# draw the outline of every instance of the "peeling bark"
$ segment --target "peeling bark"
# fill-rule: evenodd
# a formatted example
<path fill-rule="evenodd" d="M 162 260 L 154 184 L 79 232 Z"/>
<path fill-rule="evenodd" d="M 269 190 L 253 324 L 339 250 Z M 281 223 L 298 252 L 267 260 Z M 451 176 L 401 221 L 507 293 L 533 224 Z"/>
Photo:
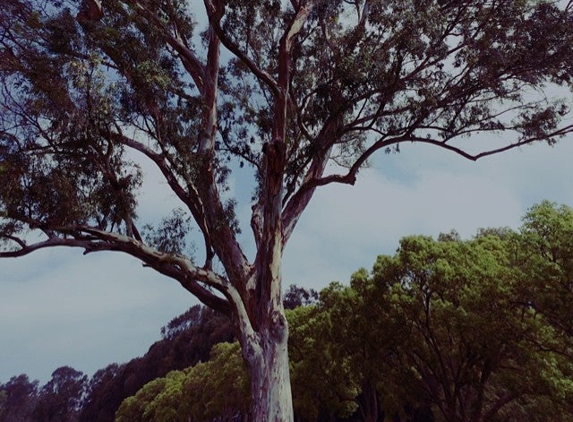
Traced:
<path fill-rule="evenodd" d="M 269 325 L 258 334 L 250 346 L 244 348 L 245 356 L 251 375 L 251 394 L 253 402 L 252 415 L 252 420 L 257 421 L 280 422 L 294 421 L 289 369 L 288 346 L 288 325 L 283 313 L 276 311 L 268 321 Z"/>

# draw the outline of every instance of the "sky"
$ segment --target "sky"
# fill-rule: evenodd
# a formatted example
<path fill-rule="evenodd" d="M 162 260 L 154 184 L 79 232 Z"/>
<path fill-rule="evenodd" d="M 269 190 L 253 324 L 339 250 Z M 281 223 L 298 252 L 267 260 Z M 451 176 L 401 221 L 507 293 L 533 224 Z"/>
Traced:
<path fill-rule="evenodd" d="M 348 282 L 352 273 L 362 267 L 370 269 L 378 254 L 394 254 L 401 237 L 414 234 L 436 235 L 455 229 L 465 238 L 472 236 L 478 228 L 507 226 L 516 229 L 528 208 L 544 199 L 573 206 L 573 134 L 553 147 L 542 144 L 525 147 L 472 162 L 446 151 L 428 145 L 404 144 L 399 154 L 378 154 L 367 169 L 361 171 L 355 186 L 331 185 L 319 189 L 300 221 L 284 252 L 283 281 L 285 288 L 291 284 L 319 290 L 333 281 Z M 145 268 L 135 259 L 112 252 L 83 255 L 81 250 L 47 249 L 22 258 L 0 260 L 0 383 L 6 382 L 13 376 L 23 373 L 43 384 L 59 366 L 70 366 L 89 375 L 111 363 L 123 363 L 144 354 L 152 343 L 160 339 L 160 328 L 198 302 L 190 294 L 173 281 Z M 147 177 L 139 198 L 141 219 L 157 220 L 172 208 L 175 199 L 153 169 L 145 167 Z M 231 194 L 249 197 L 252 185 L 242 177 L 231 179 Z M 239 203 L 237 214 L 243 222 L 248 222 L 251 203 Z M 252 245 L 248 225 L 244 227 L 244 241 Z"/>
<path fill-rule="evenodd" d="M 455 228 L 466 239 L 482 227 L 519 227 L 521 219 L 529 207 L 544 199 L 573 206 L 573 137 L 568 137 L 554 147 L 540 144 L 471 162 L 449 152 L 423 145 L 407 144 L 400 154 L 378 155 L 369 168 L 361 171 L 355 187 L 338 185 L 321 188 L 305 212 L 284 253 L 283 272 L 284 287 L 295 284 L 308 288 L 321 289 L 333 281 L 348 283 L 350 275 L 361 267 L 370 269 L 378 254 L 394 254 L 402 236 L 414 234 L 437 235 Z M 137 260 L 115 253 L 97 253 L 84 256 L 80 250 L 52 249 L 38 252 L 23 258 L 0 260 L 0 382 L 6 382 L 13 376 L 24 373 L 44 384 L 57 367 L 68 365 L 89 375 L 111 363 L 122 363 L 144 354 L 152 343 L 160 339 L 160 328 L 197 302 L 193 297 L 174 282 L 143 267 Z M 151 181 L 145 185 L 140 197 L 140 204 L 147 217 L 160 216 L 170 208 L 174 198 L 162 184 Z M 238 194 L 251 188 L 234 179 L 230 191 Z M 248 216 L 250 204 L 244 202 L 238 209 L 239 218 Z M 246 239 L 250 233 L 247 228 L 244 232 Z"/>

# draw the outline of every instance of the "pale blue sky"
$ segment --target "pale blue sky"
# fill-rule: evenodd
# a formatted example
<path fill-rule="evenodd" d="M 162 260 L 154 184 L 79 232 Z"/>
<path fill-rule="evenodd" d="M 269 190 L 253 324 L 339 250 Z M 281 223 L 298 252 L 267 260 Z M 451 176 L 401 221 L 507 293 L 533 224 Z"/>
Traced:
<path fill-rule="evenodd" d="M 455 228 L 464 237 L 472 236 L 479 227 L 503 226 L 518 227 L 522 216 L 531 205 L 544 199 L 573 205 L 573 138 L 569 137 L 553 148 L 543 145 L 531 146 L 473 163 L 447 152 L 420 145 L 405 145 L 400 154 L 378 156 L 370 168 L 362 171 L 356 186 L 329 186 L 321 189 L 303 216 L 284 254 L 284 285 L 294 284 L 320 289 L 335 279 L 346 283 L 351 273 L 362 267 L 370 268 L 378 254 L 393 254 L 402 236 L 412 234 L 434 235 Z M 42 251 L 24 258 L 0 261 L 0 382 L 6 382 L 11 376 L 26 372 L 31 378 L 45 382 L 58 366 L 69 365 L 89 375 L 110 363 L 121 363 L 143 354 L 154 341 L 158 340 L 160 327 L 195 303 L 194 298 L 173 282 L 143 267 L 134 259 L 113 253 L 82 255 L 81 251 L 53 250 Z M 172 195 L 160 184 L 145 188 L 140 201 L 146 209 L 145 215 L 157 217 L 168 209 Z M 250 192 L 250 187 L 235 179 L 232 187 L 237 192 Z M 238 212 L 240 217 L 248 216 L 249 204 L 241 203 Z M 251 234 L 247 227 L 243 232 L 247 238 Z"/>
<path fill-rule="evenodd" d="M 347 282 L 351 274 L 361 267 L 370 268 L 378 254 L 393 254 L 402 236 L 413 234 L 435 235 L 454 228 L 464 237 L 472 236 L 479 227 L 520 226 L 520 219 L 531 205 L 545 199 L 573 206 L 573 135 L 552 148 L 542 144 L 513 151 L 474 163 L 453 154 L 424 145 L 405 144 L 400 154 L 378 154 L 370 167 L 360 173 L 356 186 L 328 186 L 320 189 L 303 216 L 285 251 L 283 267 L 284 285 L 296 284 L 309 288 L 321 289 L 334 280 Z M 23 373 L 44 383 L 58 366 L 69 365 L 91 376 L 97 370 L 113 362 L 122 363 L 145 353 L 148 347 L 160 337 L 160 328 L 197 301 L 176 283 L 145 268 L 134 258 L 112 253 L 84 255 L 78 250 L 61 249 L 44 251 L 16 260 L 0 260 L 0 382 L 6 382 L 11 376 Z M 141 216 L 155 220 L 166 214 L 174 202 L 174 195 L 152 175 L 140 198 Z M 242 198 L 250 198 L 252 184 L 242 178 L 231 180 L 232 190 Z M 247 224 L 251 205 L 247 201 L 239 204 L 238 215 Z M 243 225 L 246 242 L 251 242 L 248 224 Z M 193 0 L 189 3 L 199 11 L 202 1 Z"/>

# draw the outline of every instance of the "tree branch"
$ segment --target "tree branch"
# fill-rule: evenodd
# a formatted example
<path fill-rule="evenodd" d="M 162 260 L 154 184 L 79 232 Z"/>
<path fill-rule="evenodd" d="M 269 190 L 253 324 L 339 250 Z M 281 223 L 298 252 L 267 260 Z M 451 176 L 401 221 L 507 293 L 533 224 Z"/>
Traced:
<path fill-rule="evenodd" d="M 112 233 L 86 226 L 72 226 L 53 229 L 63 233 L 84 233 L 93 237 L 85 243 L 74 245 L 75 239 L 67 239 L 73 241 L 70 246 L 78 246 L 85 249 L 85 254 L 100 251 L 118 251 L 126 253 L 139 259 L 147 265 L 162 273 L 177 279 L 184 287 L 200 294 L 199 299 L 213 300 L 212 293 L 205 289 L 201 290 L 198 285 L 193 285 L 194 281 L 198 281 L 215 289 L 227 296 L 232 287 L 227 279 L 215 273 L 209 268 L 195 266 L 192 261 L 181 255 L 162 252 L 156 249 L 128 236 L 116 233 Z"/>
<path fill-rule="evenodd" d="M 205 66 L 197 57 L 192 50 L 188 48 L 180 37 L 173 35 L 168 27 L 164 24 L 155 11 L 150 10 L 138 1 L 132 0 L 126 0 L 126 3 L 133 7 L 135 9 L 141 11 L 144 17 L 150 22 L 160 29 L 168 44 L 179 54 L 181 62 L 194 81 L 198 89 L 202 94 L 204 93 L 205 71 Z"/>
<path fill-rule="evenodd" d="M 90 240 L 80 240 L 68 238 L 61 238 L 55 237 L 29 245 L 25 244 L 20 238 L 18 242 L 11 236 L 7 236 L 5 237 L 15 241 L 19 244 L 20 248 L 12 251 L 4 251 L 0 252 L 0 258 L 15 258 L 25 256 L 34 252 L 42 249 L 61 246 L 83 248 L 89 247 Z"/>
<path fill-rule="evenodd" d="M 271 90 L 275 96 L 279 94 L 279 88 L 278 84 L 271 75 L 259 68 L 254 61 L 249 58 L 247 54 L 240 49 L 227 35 L 226 31 L 221 26 L 221 20 L 225 13 L 225 4 L 224 0 L 204 0 L 205 7 L 209 18 L 210 23 L 223 45 L 249 68 L 254 75 L 259 80 Z"/>
<path fill-rule="evenodd" d="M 317 186 L 310 186 L 311 181 L 321 179 L 328 163 L 331 153 L 332 147 L 331 138 L 336 138 L 335 132 L 337 131 L 338 127 L 336 119 L 331 119 L 325 126 L 315 141 L 317 151 L 315 152 L 310 165 L 299 188 L 288 200 L 283 209 L 282 217 L 283 231 L 283 246 L 287 242 L 294 230 L 298 221 L 304 210 L 310 202 Z M 320 139 L 326 140 L 320 143 Z"/>
<path fill-rule="evenodd" d="M 499 398 L 494 404 L 483 416 L 482 420 L 487 421 L 492 420 L 496 413 L 504 406 L 514 400 L 518 398 L 520 394 L 518 393 L 507 393 Z"/>
<path fill-rule="evenodd" d="M 230 306 L 228 301 L 216 295 L 198 283 L 198 281 L 214 288 L 227 296 L 234 296 L 228 293 L 229 289 L 234 290 L 224 278 L 215 274 L 209 269 L 195 267 L 188 259 L 181 256 L 163 253 L 128 236 L 112 233 L 89 227 L 82 226 L 53 228 L 53 231 L 70 234 L 72 237 L 62 237 L 52 236 L 47 240 L 26 246 L 20 238 L 18 243 L 21 247 L 17 250 L 0 252 L 0 258 L 13 258 L 25 256 L 41 249 L 56 247 L 68 247 L 84 249 L 84 254 L 100 251 L 120 251 L 137 258 L 158 272 L 176 280 L 187 290 L 193 294 L 203 303 L 230 316 Z M 8 236 L 12 241 L 14 236 Z"/>
<path fill-rule="evenodd" d="M 212 249 L 211 236 L 205 213 L 204 206 L 198 191 L 191 181 L 187 180 L 187 191 L 182 187 L 174 173 L 168 166 L 163 155 L 155 152 L 141 143 L 134 140 L 122 134 L 111 134 L 112 139 L 122 144 L 142 153 L 152 161 L 162 173 L 171 189 L 176 195 L 189 209 L 200 229 L 204 239 L 207 257 L 207 262 L 212 258 L 211 253 Z"/>

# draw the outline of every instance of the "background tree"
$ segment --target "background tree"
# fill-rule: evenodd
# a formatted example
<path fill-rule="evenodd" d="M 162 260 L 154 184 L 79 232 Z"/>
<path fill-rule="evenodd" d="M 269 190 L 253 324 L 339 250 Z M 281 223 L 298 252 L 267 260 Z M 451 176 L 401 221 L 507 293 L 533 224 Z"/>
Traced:
<path fill-rule="evenodd" d="M 254 415 L 257 420 L 293 420 L 287 352 L 288 329 L 281 299 L 281 254 L 317 187 L 337 183 L 354 184 L 359 170 L 378 151 L 398 151 L 402 142 L 425 143 L 473 160 L 541 140 L 551 143 L 570 132 L 567 101 L 549 96 L 552 87 L 570 85 L 573 53 L 572 6 L 570 2 L 530 1 L 383 1 L 301 0 L 260 2 L 227 0 L 205 0 L 203 4 L 207 22 L 199 30 L 188 3 L 170 0 L 72 0 L 68 1 L 8 0 L 0 12 L 0 173 L 0 233 L 4 245 L 0 257 L 18 257 L 43 248 L 61 246 L 82 248 L 85 252 L 118 251 L 137 257 L 148 267 L 174 279 L 205 304 L 231 316 L 251 375 Z M 157 168 L 182 207 L 145 234 L 137 218 L 137 189 L 143 180 L 132 151 Z M 250 224 L 256 251 L 250 261 L 236 235 L 241 227 L 235 216 L 235 200 L 223 196 L 230 173 L 246 163 L 252 167 L 254 191 Z M 199 257 L 189 257 L 186 241 L 190 220 L 201 235 L 203 247 Z"/>
<path fill-rule="evenodd" d="M 302 408 L 302 420 L 314 421 L 325 410 L 324 397 L 329 392 L 336 392 L 336 373 L 346 373 L 346 386 L 355 385 L 354 393 L 346 395 L 354 406 L 350 414 L 358 420 L 373 421 L 384 419 L 423 421 L 443 420 L 454 421 L 568 420 L 572 417 L 570 409 L 573 398 L 569 377 L 572 369 L 570 339 L 531 305 L 561 290 L 551 287 L 547 280 L 527 279 L 522 270 L 544 275 L 546 264 L 542 262 L 535 272 L 537 258 L 530 258 L 533 252 L 517 233 L 503 229 L 481 229 L 474 239 L 465 241 L 455 232 L 440 235 L 437 240 L 422 236 L 405 237 L 395 256 L 379 256 L 371 274 L 362 269 L 353 275 L 349 287 L 335 283 L 322 291 L 317 307 L 296 309 L 297 318 L 291 320 L 291 353 L 295 409 Z M 521 232 L 546 221 L 529 212 Z M 569 212 L 569 208 L 550 206 L 553 215 Z M 552 236 L 566 240 L 565 231 L 553 229 Z M 326 372 L 330 375 L 325 384 L 318 384 Z M 561 256 L 566 256 L 567 245 L 561 244 Z M 547 202 L 531 209 L 547 208 Z M 556 224 L 568 219 L 554 218 Z M 528 288 L 527 299 L 523 299 L 524 291 Z"/>
<path fill-rule="evenodd" d="M 155 379 L 144 385 L 136 394 L 125 399 L 121 404 L 116 415 L 116 419 L 118 422 L 125 421 L 142 421 L 147 407 L 155 398 L 159 394 L 163 391 L 170 378 L 166 376 Z"/>
<path fill-rule="evenodd" d="M 359 408 L 360 420 L 371 422 L 381 421 L 386 417 L 398 421 L 404 405 L 419 406 L 421 401 L 418 385 L 414 382 L 407 382 L 401 374 L 404 370 L 403 363 L 398 360 L 395 352 L 406 343 L 409 333 L 405 325 L 393 317 L 387 285 L 373 281 L 366 270 L 362 269 L 352 275 L 349 286 L 342 288 L 334 284 L 320 293 L 331 322 L 331 336 L 336 336 L 338 347 L 337 355 L 347 359 L 350 372 L 354 374 L 357 383 L 360 387 L 356 400 Z M 337 334 L 339 328 L 343 335 Z"/>
<path fill-rule="evenodd" d="M 80 415 L 80 421 L 85 422 L 109 422 L 114 420 L 117 409 L 125 398 L 129 396 L 123 393 L 119 380 L 127 365 L 119 365 L 115 363 L 97 371 L 92 377 L 89 382 L 86 389 L 86 394 Z"/>
<path fill-rule="evenodd" d="M 572 418 L 570 407 L 573 396 L 572 384 L 568 380 L 573 369 L 570 358 L 554 345 L 563 344 L 560 336 L 539 318 L 531 307 L 519 300 L 520 279 L 511 259 L 512 243 L 491 234 L 466 241 L 448 239 L 439 241 L 420 236 L 404 238 L 395 257 L 379 257 L 374 267 L 371 291 L 374 296 L 386 293 L 391 305 L 387 309 L 391 318 L 408 330 L 407 341 L 396 344 L 397 363 L 406 369 L 407 385 L 418 386 L 422 393 L 419 399 L 431 402 L 446 421 L 483 421 L 532 419 L 549 421 L 557 418 L 564 421 Z M 555 398 L 550 407 L 544 402 L 550 397 Z"/>
<path fill-rule="evenodd" d="M 326 309 L 319 305 L 315 306 L 299 307 L 287 313 L 288 318 L 291 329 L 291 340 L 289 344 L 289 351 L 291 358 L 291 371 L 295 417 L 297 421 L 313 422 L 323 420 L 335 420 L 351 416 L 357 409 L 356 397 L 360 391 L 359 377 L 352 373 L 347 354 L 342 355 L 338 353 L 345 338 L 343 331 L 345 327 L 336 325 L 338 321 L 331 319 Z"/>
<path fill-rule="evenodd" d="M 522 284 L 524 296 L 523 300 L 527 301 L 529 305 L 553 326 L 567 337 L 573 340 L 573 317 L 570 304 L 573 303 L 573 257 L 571 253 L 573 246 L 573 209 L 565 205 L 560 206 L 547 200 L 533 206 L 525 216 L 516 247 L 516 263 L 523 271 L 523 279 Z"/>
<path fill-rule="evenodd" d="M 319 297 L 317 292 L 313 289 L 307 289 L 294 285 L 290 285 L 286 291 L 283 296 L 283 305 L 285 309 L 294 309 L 298 307 L 305 306 L 309 306 L 318 302 Z"/>
<path fill-rule="evenodd" d="M 196 422 L 249 420 L 249 383 L 248 374 L 241 356 L 238 343 L 219 343 L 213 348 L 212 357 L 208 362 L 198 364 L 183 371 L 172 371 L 166 377 L 156 379 L 147 384 L 133 396 L 126 399 L 121 405 L 116 415 L 116 422 L 133 421 L 185 421 Z"/>
<path fill-rule="evenodd" d="M 30 381 L 26 375 L 22 374 L 21 375 L 12 377 L 6 384 L 0 385 L 0 421 L 4 422 L 33 421 L 33 412 L 38 399 L 38 381 Z"/>
<path fill-rule="evenodd" d="M 56 369 L 52 374 L 52 378 L 41 388 L 39 399 L 34 411 L 35 420 L 50 422 L 74 422 L 78 421 L 79 411 L 87 385 L 87 376 L 81 372 L 67 366 Z"/>

